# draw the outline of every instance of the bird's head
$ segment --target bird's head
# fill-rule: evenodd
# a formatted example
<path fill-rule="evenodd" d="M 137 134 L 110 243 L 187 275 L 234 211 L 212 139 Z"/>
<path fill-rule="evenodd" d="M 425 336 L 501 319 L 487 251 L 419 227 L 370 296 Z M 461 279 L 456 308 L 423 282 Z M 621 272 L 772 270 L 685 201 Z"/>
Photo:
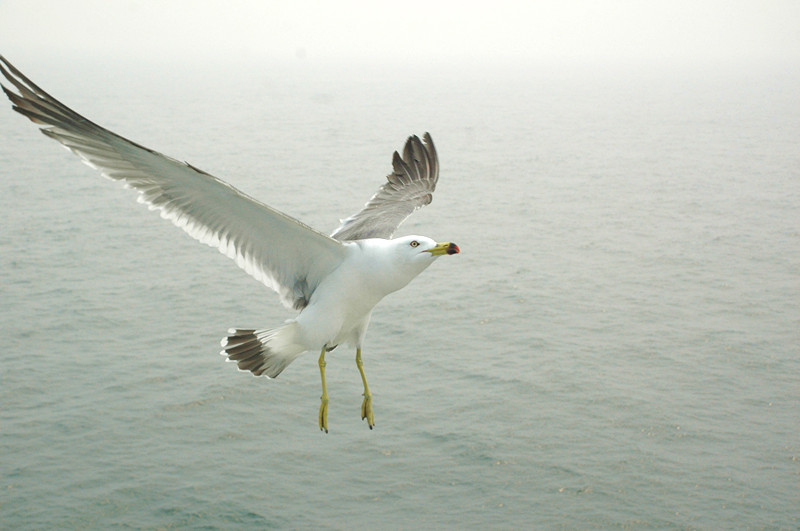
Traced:
<path fill-rule="evenodd" d="M 458 245 L 448 242 L 438 243 L 428 237 L 412 235 L 394 239 L 374 239 L 360 240 L 355 244 L 363 252 L 360 266 L 363 270 L 362 279 L 364 283 L 373 282 L 379 286 L 384 295 L 402 288 L 429 266 L 440 256 L 448 254 L 456 254 L 460 252 Z"/>
<path fill-rule="evenodd" d="M 449 242 L 438 243 L 428 237 L 413 235 L 392 240 L 401 261 L 420 266 L 422 270 L 437 258 L 443 255 L 450 255 L 459 253 L 460 249 L 455 243 Z"/>

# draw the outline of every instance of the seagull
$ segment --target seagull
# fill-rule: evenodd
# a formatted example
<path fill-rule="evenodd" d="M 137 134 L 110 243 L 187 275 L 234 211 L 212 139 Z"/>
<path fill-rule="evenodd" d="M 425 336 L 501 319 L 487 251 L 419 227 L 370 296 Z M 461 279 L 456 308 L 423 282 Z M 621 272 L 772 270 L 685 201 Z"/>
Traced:
<path fill-rule="evenodd" d="M 218 249 L 251 276 L 276 292 L 284 306 L 300 313 L 273 329 L 231 328 L 221 344 L 226 361 L 235 362 L 240 371 L 275 379 L 291 362 L 306 351 L 318 352 L 322 392 L 318 418 L 320 430 L 328 432 L 327 416 L 329 400 L 325 377 L 326 353 L 345 343 L 355 348 L 355 360 L 364 388 L 361 416 L 372 430 L 375 424 L 371 394 L 363 368 L 362 347 L 373 309 L 385 296 L 402 288 L 441 256 L 460 253 L 459 246 L 450 242 L 438 243 L 429 237 L 413 235 L 392 239 L 399 225 L 418 209 L 430 203 L 439 175 L 438 156 L 430 134 L 408 137 L 401 155 L 394 151 L 391 174 L 361 210 L 343 221 L 329 236 L 249 196 L 199 168 L 144 147 L 90 121 L 55 99 L 0 55 L 0 72 L 18 92 L 1 85 L 16 111 L 41 127 L 41 132 L 55 140 L 105 176 L 137 191 L 139 200 L 197 240 Z"/>

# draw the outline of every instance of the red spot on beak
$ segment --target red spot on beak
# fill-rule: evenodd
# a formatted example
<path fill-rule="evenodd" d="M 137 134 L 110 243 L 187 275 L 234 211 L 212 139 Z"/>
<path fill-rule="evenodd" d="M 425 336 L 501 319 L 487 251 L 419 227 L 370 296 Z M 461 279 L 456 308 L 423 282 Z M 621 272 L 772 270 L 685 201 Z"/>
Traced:
<path fill-rule="evenodd" d="M 450 243 L 447 252 L 448 255 L 451 255 L 460 253 L 460 250 L 458 246 L 454 243 Z"/>

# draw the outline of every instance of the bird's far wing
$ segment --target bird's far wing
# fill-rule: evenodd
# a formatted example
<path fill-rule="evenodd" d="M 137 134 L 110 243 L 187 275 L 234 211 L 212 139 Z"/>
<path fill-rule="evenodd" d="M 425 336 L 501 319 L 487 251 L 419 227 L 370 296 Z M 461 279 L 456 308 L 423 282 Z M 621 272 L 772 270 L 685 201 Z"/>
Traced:
<path fill-rule="evenodd" d="M 138 199 L 198 240 L 218 249 L 248 273 L 280 294 L 282 302 L 288 307 L 299 309 L 303 307 L 321 279 L 338 266 L 345 254 L 344 246 L 339 242 L 248 196 L 222 181 L 203 171 L 132 142 L 88 120 L 70 109 L 45 92 L 0 56 L 0 71 L 19 93 L 2 86 L 15 110 L 41 126 L 44 134 L 58 141 L 108 178 L 120 181 L 139 192 Z"/>
<path fill-rule="evenodd" d="M 404 147 L 402 157 L 395 151 L 393 157 L 393 172 L 387 176 L 387 180 L 369 201 L 361 211 L 344 220 L 331 236 L 341 241 L 371 238 L 390 238 L 402 222 L 415 211 L 431 202 L 439 174 L 439 165 L 436 150 L 430 135 L 425 133 L 422 141 L 416 136 L 410 136 Z"/>

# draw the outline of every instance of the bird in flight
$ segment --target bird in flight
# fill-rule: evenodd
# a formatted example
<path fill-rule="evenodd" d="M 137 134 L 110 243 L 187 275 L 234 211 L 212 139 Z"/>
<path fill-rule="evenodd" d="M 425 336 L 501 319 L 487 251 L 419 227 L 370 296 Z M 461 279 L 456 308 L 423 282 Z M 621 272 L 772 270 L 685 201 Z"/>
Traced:
<path fill-rule="evenodd" d="M 361 349 L 373 309 L 383 297 L 402 288 L 441 256 L 460 253 L 458 246 L 451 242 L 438 243 L 427 237 L 414 235 L 391 239 L 400 224 L 413 212 L 430 203 L 439 175 L 438 157 L 430 134 L 409 137 L 401 154 L 394 152 L 391 174 L 361 210 L 346 219 L 329 236 L 249 196 L 208 173 L 126 139 L 94 123 L 54 99 L 0 55 L 0 72 L 17 91 L 1 86 L 17 111 L 41 127 L 41 131 L 80 157 L 83 162 L 138 192 L 138 199 L 201 242 L 217 248 L 250 275 L 278 293 L 285 307 L 299 312 L 296 317 L 273 329 L 231 328 L 221 342 L 223 356 L 254 375 L 276 378 L 291 362 L 306 351 L 318 352 L 322 391 L 318 419 L 320 429 L 328 433 L 328 395 L 325 376 L 326 353 L 345 343 L 355 348 L 356 363 L 364 388 L 361 416 L 372 429 L 375 424 L 370 390 L 364 373 Z"/>

